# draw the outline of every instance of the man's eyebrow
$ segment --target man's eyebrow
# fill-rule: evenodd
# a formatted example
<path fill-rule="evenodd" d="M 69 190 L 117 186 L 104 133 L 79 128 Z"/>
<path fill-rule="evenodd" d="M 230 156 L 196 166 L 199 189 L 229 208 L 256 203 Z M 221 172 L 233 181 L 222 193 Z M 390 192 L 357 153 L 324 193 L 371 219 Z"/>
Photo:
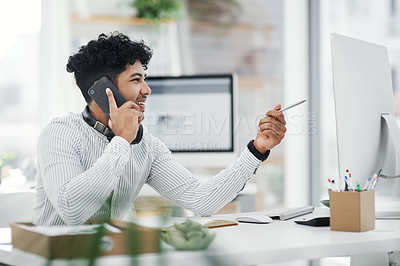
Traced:
<path fill-rule="evenodd" d="M 142 77 L 143 75 L 140 73 L 133 73 L 130 77 L 138 76 Z M 146 74 L 144 75 L 146 78 Z"/>

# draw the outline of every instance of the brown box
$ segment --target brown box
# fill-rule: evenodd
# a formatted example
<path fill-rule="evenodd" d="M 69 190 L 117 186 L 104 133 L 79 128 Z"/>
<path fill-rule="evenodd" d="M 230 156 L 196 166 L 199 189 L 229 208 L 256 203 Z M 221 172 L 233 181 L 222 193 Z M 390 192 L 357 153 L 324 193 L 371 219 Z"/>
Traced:
<path fill-rule="evenodd" d="M 374 191 L 365 191 L 359 192 L 355 191 L 335 192 L 330 191 L 330 227 L 332 231 L 344 231 L 361 232 L 375 229 L 375 196 Z"/>
<path fill-rule="evenodd" d="M 119 233 L 113 232 L 106 232 L 100 236 L 93 234 L 79 234 L 50 236 L 29 230 L 20 226 L 22 225 L 35 227 L 30 223 L 17 223 L 11 224 L 12 236 L 12 243 L 14 247 L 27 252 L 36 254 L 49 259 L 54 259 L 91 258 L 100 256 L 115 255 L 150 253 L 157 253 L 161 251 L 160 229 L 146 227 L 111 219 L 108 223 L 123 230 Z"/>

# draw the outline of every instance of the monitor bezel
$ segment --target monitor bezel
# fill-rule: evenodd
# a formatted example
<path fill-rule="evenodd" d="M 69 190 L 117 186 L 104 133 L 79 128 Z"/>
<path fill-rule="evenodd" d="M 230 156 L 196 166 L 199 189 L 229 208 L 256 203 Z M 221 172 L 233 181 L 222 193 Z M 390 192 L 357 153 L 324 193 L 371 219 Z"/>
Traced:
<path fill-rule="evenodd" d="M 231 114 L 230 118 L 231 146 L 229 149 L 222 149 L 218 150 L 214 149 L 203 149 L 181 150 L 177 150 L 169 148 L 171 152 L 183 154 L 184 153 L 231 153 L 236 151 L 236 139 L 234 129 L 235 131 L 236 106 L 237 81 L 237 75 L 234 73 L 219 73 L 217 74 L 197 74 L 189 75 L 169 76 L 165 76 L 153 75 L 146 76 L 146 82 L 153 80 L 170 80 L 189 79 L 196 80 L 194 79 L 225 78 L 223 79 L 229 78 L 230 83 L 229 87 L 230 99 L 230 104 L 231 108 L 230 112 Z"/>

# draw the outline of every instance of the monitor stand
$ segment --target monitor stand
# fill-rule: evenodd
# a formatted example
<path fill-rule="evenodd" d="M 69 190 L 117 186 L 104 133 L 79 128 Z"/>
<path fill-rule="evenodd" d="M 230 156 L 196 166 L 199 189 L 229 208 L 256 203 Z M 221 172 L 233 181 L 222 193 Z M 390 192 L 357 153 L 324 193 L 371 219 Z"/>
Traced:
<path fill-rule="evenodd" d="M 385 158 L 384 158 L 383 170 L 378 172 L 378 177 L 386 180 L 391 179 L 400 178 L 400 172 L 399 166 L 400 156 L 399 154 L 400 150 L 400 133 L 397 122 L 394 116 L 389 114 L 382 114 L 383 121 L 386 125 L 387 134 L 382 134 L 384 139 L 386 135 L 386 139 L 381 144 L 386 147 L 381 147 L 387 151 Z M 395 201 L 391 201 L 376 203 L 375 214 L 376 219 L 400 219 L 400 201 L 393 200 Z M 390 170 L 385 173 L 385 167 Z M 399 180 L 392 180 L 393 182 L 397 182 Z M 396 160 L 389 160 L 394 157 Z"/>
<path fill-rule="evenodd" d="M 400 177 L 399 161 L 400 159 L 400 131 L 396 120 L 394 116 L 387 113 L 381 114 L 382 122 L 386 123 L 386 128 L 384 125 L 382 129 L 388 132 L 382 132 L 381 147 L 379 148 L 384 149 L 386 155 L 382 158 L 384 162 L 380 162 L 383 164 L 382 171 L 379 171 L 378 178 L 392 179 Z M 385 173 L 385 169 L 390 171 Z M 394 160 L 390 159 L 394 157 Z"/>

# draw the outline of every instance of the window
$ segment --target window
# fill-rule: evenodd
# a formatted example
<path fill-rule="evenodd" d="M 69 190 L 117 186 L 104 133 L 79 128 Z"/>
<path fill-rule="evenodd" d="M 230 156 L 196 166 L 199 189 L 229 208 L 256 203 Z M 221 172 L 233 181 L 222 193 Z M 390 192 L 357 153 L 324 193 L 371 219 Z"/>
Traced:
<path fill-rule="evenodd" d="M 4 5 L 0 12 L 0 31 L 2 35 L 0 46 L 0 95 L 0 126 L 2 129 L 0 133 L 0 154 L 9 153 L 13 153 L 17 157 L 9 163 L 16 164 L 18 160 L 35 155 L 36 145 L 36 140 L 39 133 L 38 118 L 39 69 L 39 44 L 41 24 L 41 0 L 23 0 L 21 1 L 9 1 Z"/>
<path fill-rule="evenodd" d="M 236 131 L 238 139 L 238 152 L 242 151 L 250 139 L 254 139 L 256 135 L 256 128 L 258 121 L 268 108 L 273 108 L 275 104 L 283 102 L 283 2 L 279 1 L 239 0 L 224 0 L 216 1 L 188 0 L 187 5 L 187 33 L 181 30 L 182 60 L 182 74 L 216 74 L 234 72 L 238 74 L 238 90 L 237 101 L 238 111 L 237 124 L 241 125 Z M 255 178 L 250 181 L 256 184 L 258 192 L 258 209 L 263 210 L 282 206 L 284 199 L 284 176 L 283 143 L 274 148 L 268 161 L 260 167 Z"/>

